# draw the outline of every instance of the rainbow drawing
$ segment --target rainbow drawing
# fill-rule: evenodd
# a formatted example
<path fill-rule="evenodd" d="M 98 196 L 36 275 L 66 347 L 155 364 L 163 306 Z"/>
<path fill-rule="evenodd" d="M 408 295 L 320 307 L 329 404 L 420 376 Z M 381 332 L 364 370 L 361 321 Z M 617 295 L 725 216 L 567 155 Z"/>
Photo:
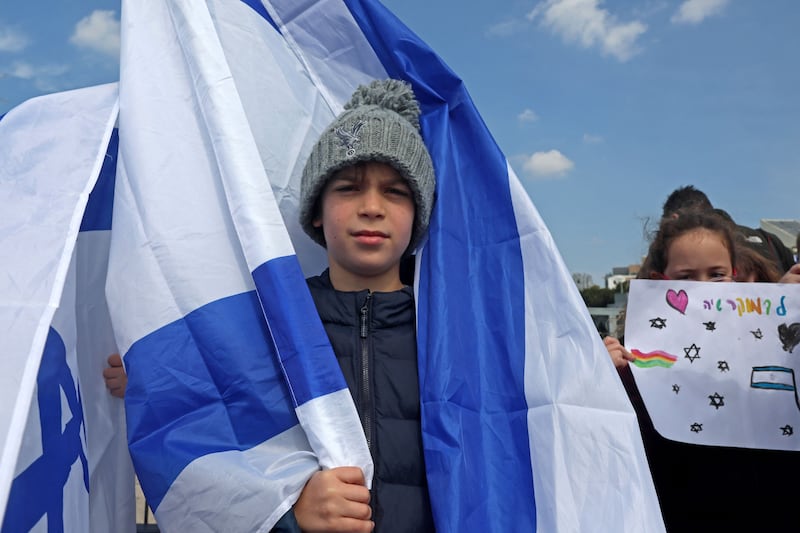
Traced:
<path fill-rule="evenodd" d="M 668 368 L 672 367 L 677 360 L 677 356 L 669 354 L 661 350 L 657 350 L 645 353 L 633 348 L 631 352 L 636 358 L 633 362 L 633 364 L 640 368 L 646 368 L 661 367 Z"/>

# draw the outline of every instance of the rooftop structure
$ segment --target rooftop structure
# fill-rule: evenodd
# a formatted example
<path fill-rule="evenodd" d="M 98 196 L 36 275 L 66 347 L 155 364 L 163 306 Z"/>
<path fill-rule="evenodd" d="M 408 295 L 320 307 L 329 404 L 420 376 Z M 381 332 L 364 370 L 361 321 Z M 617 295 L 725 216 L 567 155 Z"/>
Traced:
<path fill-rule="evenodd" d="M 760 219 L 760 228 L 774 234 L 796 255 L 798 254 L 797 245 L 797 239 L 800 234 L 800 220 L 784 219 Z"/>

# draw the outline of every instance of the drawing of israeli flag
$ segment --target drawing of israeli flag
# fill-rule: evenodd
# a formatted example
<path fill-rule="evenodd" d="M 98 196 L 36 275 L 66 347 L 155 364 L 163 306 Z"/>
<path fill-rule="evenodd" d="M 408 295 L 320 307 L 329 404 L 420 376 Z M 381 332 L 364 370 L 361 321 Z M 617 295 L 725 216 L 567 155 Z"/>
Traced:
<path fill-rule="evenodd" d="M 772 365 L 774 366 L 757 366 L 752 368 L 751 377 L 751 387 L 755 388 L 796 392 L 795 378 L 793 369 L 785 367 Z"/>
<path fill-rule="evenodd" d="M 0 123 L 0 201 L 4 213 L 0 224 L 0 254 L 3 258 L 4 275 L 0 277 L 0 321 L 4 342 L 0 418 L 2 442 L 0 473 L 0 520 L 3 532 L 34 531 L 134 531 L 133 473 L 126 447 L 123 402 L 108 395 L 102 376 L 106 356 L 115 350 L 104 295 L 105 264 L 108 253 L 111 199 L 104 191 L 113 190 L 115 143 L 112 129 L 117 116 L 117 84 L 47 95 L 24 103 L 8 113 Z"/>
<path fill-rule="evenodd" d="M 317 419 L 301 415 L 303 408 L 320 398 L 346 391 L 324 380 L 339 374 L 310 355 L 323 334 L 316 324 L 296 329 L 291 321 L 309 312 L 310 305 L 283 225 L 307 274 L 317 273 L 313 246 L 297 229 L 296 213 L 300 171 L 312 144 L 359 84 L 387 76 L 409 80 L 423 108 L 422 127 L 437 173 L 437 198 L 428 243 L 418 256 L 416 289 L 423 430 L 427 476 L 438 531 L 664 531 L 633 411 L 551 236 L 475 109 L 462 83 L 429 48 L 376 1 L 265 1 L 209 0 L 203 5 L 175 0 L 156 7 L 130 1 L 124 5 L 121 95 L 121 159 L 108 290 L 118 339 L 131 378 L 128 401 L 131 448 L 142 482 L 163 529 L 213 530 L 220 520 L 228 531 L 267 529 L 290 505 L 317 463 L 303 440 Z M 285 368 L 270 368 L 273 343 Z M 364 464 L 341 454 L 330 464 Z M 297 354 L 286 366 L 283 348 Z M 309 379 L 302 387 L 293 384 L 303 373 Z M 304 428 L 294 425 L 293 404 Z M 276 393 L 262 401 L 254 391 Z M 284 217 L 266 209 L 275 202 Z"/>

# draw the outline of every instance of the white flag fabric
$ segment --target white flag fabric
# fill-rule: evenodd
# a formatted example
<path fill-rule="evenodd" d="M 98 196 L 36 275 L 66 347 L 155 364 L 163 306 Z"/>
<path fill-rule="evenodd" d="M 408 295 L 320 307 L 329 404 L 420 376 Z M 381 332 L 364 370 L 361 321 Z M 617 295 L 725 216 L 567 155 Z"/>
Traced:
<path fill-rule="evenodd" d="M 278 40 L 274 30 L 257 17 L 261 27 L 246 25 L 230 7 L 256 16 L 249 6 L 236 2 L 202 4 L 192 1 L 149 3 L 135 1 L 123 3 L 120 97 L 120 146 L 107 291 L 115 331 L 129 377 L 126 399 L 129 445 L 141 485 L 163 531 L 266 531 L 292 506 L 310 475 L 320 467 L 360 465 L 370 479 L 372 464 L 355 407 L 315 309 L 234 82 L 215 24 L 228 25 L 237 38 L 249 30 Z M 303 120 L 303 115 L 281 115 L 305 107 L 314 93 L 303 94 L 287 82 L 280 90 L 276 79 L 268 98 L 260 96 L 263 116 L 278 126 Z M 282 137 L 271 145 L 281 166 L 294 161 L 284 155 L 299 151 Z M 309 116 L 320 128 L 329 115 Z"/>
<path fill-rule="evenodd" d="M 123 2 L 120 98 L 120 141 L 106 291 L 116 341 L 130 377 L 126 400 L 129 444 L 141 483 L 163 531 L 267 531 L 291 507 L 309 476 L 321 466 L 356 465 L 370 477 L 371 462 L 355 410 L 303 279 L 324 267 L 322 250 L 301 233 L 295 218 L 301 169 L 312 144 L 359 84 L 390 76 L 411 82 L 422 108 L 421 126 L 437 173 L 437 198 L 427 243 L 417 257 L 416 288 L 423 441 L 434 520 L 439 531 L 664 531 L 634 415 L 599 337 L 546 227 L 482 121 L 462 83 L 431 50 L 375 0 L 231 0 Z M 106 118 L 81 129 L 75 146 L 52 160 L 88 169 L 75 201 L 52 223 L 59 232 L 35 236 L 48 255 L 0 283 L 37 289 L 24 306 L 11 297 L 1 303 L 8 330 L 24 344 L 13 377 L 0 376 L 2 390 L 28 391 L 22 411 L 15 395 L 0 420 L 4 437 L 2 491 L 15 475 L 5 465 L 15 464 L 41 354 L 64 370 L 83 335 L 51 318 L 67 280 L 77 226 L 114 121 L 113 102 Z M 65 481 L 88 487 L 92 460 L 76 445 Z M 2 250 L 15 250 L 23 223 L 3 225 Z M 63 403 L 75 414 L 79 390 L 62 385 Z M 26 167 L 22 164 L 1 175 L 15 187 Z M 84 506 L 88 496 L 71 492 L 54 516 L 69 503 Z M 93 164 L 78 150 L 93 143 L 86 135 L 96 135 Z M 46 196 L 23 186 L 24 194 L 45 202 Z M 17 202 L 20 191 L 11 191 L 1 205 Z M 39 151 L 35 162 L 52 159 L 52 152 Z M 98 334 L 98 352 L 111 346 Z M 53 275 L 30 279 L 36 269 Z M 2 130 L 15 115 L 10 113 L 0 123 Z"/>
<path fill-rule="evenodd" d="M 4 342 L 0 413 L 0 434 L 3 440 L 0 473 L 0 517 L 3 532 L 34 531 L 134 531 L 133 470 L 126 447 L 123 404 L 107 392 L 102 375 L 106 357 L 115 350 L 104 294 L 105 266 L 107 259 L 116 146 L 112 129 L 117 116 L 117 84 L 113 84 L 35 98 L 10 111 L 0 122 L 0 255 L 3 259 L 3 274 L 0 278 L 0 321 Z"/>
<path fill-rule="evenodd" d="M 131 377 L 128 400 L 131 448 L 144 489 L 164 530 L 212 530 L 221 523 L 227 531 L 267 530 L 292 503 L 317 463 L 290 411 L 294 405 L 308 435 L 324 417 L 302 416 L 307 405 L 315 415 L 332 409 L 346 411 L 347 390 L 327 379 L 338 375 L 329 353 L 314 355 L 325 342 L 321 327 L 304 315 L 312 310 L 296 260 L 312 275 L 322 267 L 295 221 L 300 171 L 313 141 L 342 108 L 356 86 L 376 78 L 394 77 L 410 81 L 423 109 L 422 129 L 437 172 L 437 200 L 427 245 L 418 256 L 417 279 L 419 366 L 426 466 L 435 521 L 440 531 L 663 531 L 663 527 L 635 417 L 592 322 L 544 224 L 474 108 L 462 83 L 431 50 L 376 1 L 267 1 L 209 0 L 204 4 L 175 0 L 158 4 L 124 3 L 121 96 L 121 155 L 109 287 L 116 333 Z M 311 441 L 315 453 L 337 458 L 328 465 L 364 463 Z M 275 206 L 280 208 L 297 254 L 296 259 Z M 269 367 L 276 353 L 283 368 Z M 319 434 L 336 435 L 344 425 Z M 292 322 L 306 317 L 301 329 Z"/>

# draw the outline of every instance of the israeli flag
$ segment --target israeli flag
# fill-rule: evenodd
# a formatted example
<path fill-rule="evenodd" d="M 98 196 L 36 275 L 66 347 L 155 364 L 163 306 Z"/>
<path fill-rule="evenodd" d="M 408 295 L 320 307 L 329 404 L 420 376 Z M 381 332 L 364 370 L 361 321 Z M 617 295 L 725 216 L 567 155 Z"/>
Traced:
<path fill-rule="evenodd" d="M 431 50 L 376 1 L 227 0 L 144 2 L 123 2 L 120 98 L 120 147 L 107 292 L 118 343 L 129 374 L 127 402 L 130 447 L 142 485 L 164 531 L 266 531 L 291 507 L 309 476 L 320 467 L 355 465 L 370 473 L 370 461 L 355 411 L 302 278 L 324 268 L 322 250 L 301 233 L 296 220 L 300 174 L 311 146 L 359 85 L 386 76 L 410 81 L 422 107 L 421 127 L 437 173 L 437 199 L 427 244 L 417 255 L 418 344 L 425 459 L 435 522 L 439 531 L 664 531 L 635 416 L 586 309 L 546 227 L 477 112 L 462 82 Z"/>
<path fill-rule="evenodd" d="M 133 470 L 126 446 L 123 403 L 107 392 L 102 375 L 107 356 L 116 350 L 104 294 L 117 140 L 112 128 L 117 118 L 117 83 L 32 99 L 9 112 L 0 123 L 0 203 L 4 215 L 0 219 L 0 254 L 3 258 L 3 274 L 0 278 L 0 326 L 4 343 L 0 391 L 0 436 L 2 444 L 0 467 L 0 520 L 3 532 L 43 531 L 92 532 L 135 531 Z"/>
<path fill-rule="evenodd" d="M 265 60 L 247 65 L 248 70 L 274 69 L 278 74 L 256 94 L 265 123 L 272 125 L 271 164 L 266 171 L 215 24 L 224 25 L 241 40 L 250 32 L 277 42 L 278 34 L 247 5 L 237 2 L 204 5 L 194 1 L 147 3 L 132 1 L 123 4 L 120 97 L 120 141 L 107 291 L 114 329 L 129 377 L 126 399 L 129 445 L 139 479 L 163 531 L 266 531 L 292 506 L 311 474 L 321 467 L 360 466 L 370 478 L 372 464 L 357 413 L 313 303 L 270 182 L 287 184 L 297 162 L 295 123 L 313 121 L 320 128 L 330 115 L 309 115 L 316 92 L 297 90 L 284 77 L 263 42 L 258 55 L 244 39 L 234 53 Z M 303 77 L 287 69 L 286 76 Z"/>

